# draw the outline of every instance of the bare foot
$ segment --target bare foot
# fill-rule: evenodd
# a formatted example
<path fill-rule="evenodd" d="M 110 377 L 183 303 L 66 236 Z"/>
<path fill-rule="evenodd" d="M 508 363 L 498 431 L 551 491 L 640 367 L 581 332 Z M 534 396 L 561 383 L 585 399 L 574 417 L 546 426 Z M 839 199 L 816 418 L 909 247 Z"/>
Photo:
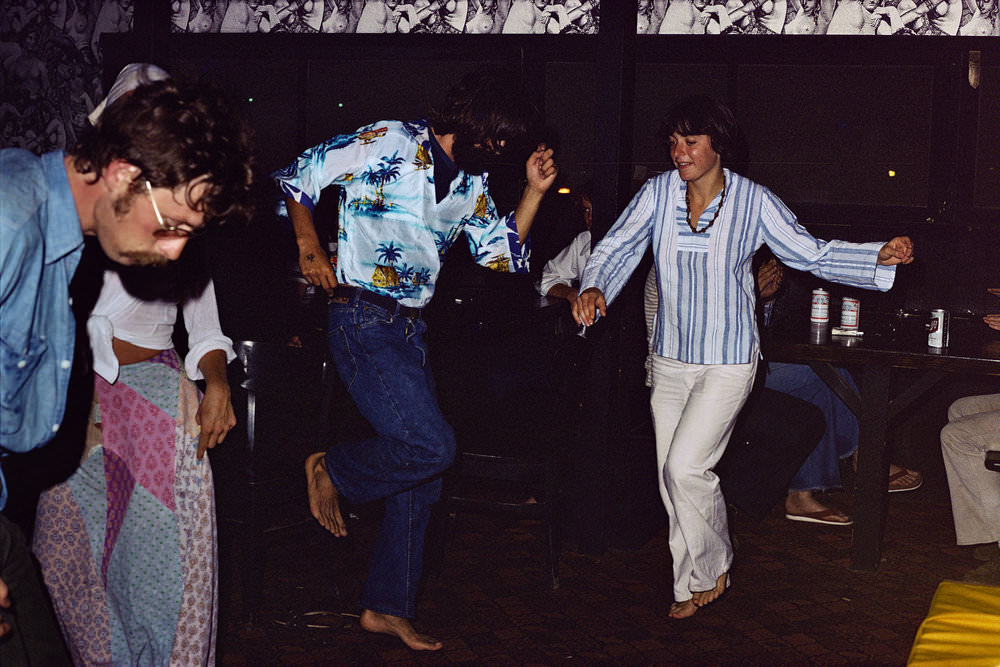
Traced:
<path fill-rule="evenodd" d="M 305 470 L 307 481 L 307 489 L 311 513 L 323 527 L 337 537 L 342 537 L 347 535 L 346 525 L 340 512 L 338 498 L 339 494 L 333 485 L 327 472 L 325 464 L 325 455 L 322 451 L 309 456 L 305 463 Z"/>
<path fill-rule="evenodd" d="M 670 618 L 677 619 L 687 618 L 692 616 L 698 611 L 698 607 L 694 602 L 692 598 L 685 601 L 672 603 L 668 614 Z"/>
<path fill-rule="evenodd" d="M 822 523 L 840 523 L 849 525 L 853 523 L 850 517 L 842 512 L 829 507 L 816 500 L 811 491 L 788 491 L 785 501 L 785 513 L 794 517 L 822 516 Z"/>
<path fill-rule="evenodd" d="M 719 598 L 725 592 L 728 578 L 728 573 L 723 573 L 717 580 L 716 586 L 708 591 L 696 592 L 692 592 L 693 596 L 691 601 L 699 608 L 705 606 Z"/>
<path fill-rule="evenodd" d="M 416 632 L 409 620 L 405 618 L 379 613 L 365 609 L 362 614 L 360 621 L 362 628 L 370 632 L 385 634 L 398 637 L 410 648 L 414 650 L 428 650 L 433 651 L 440 650 L 443 646 L 442 642 L 428 636 Z"/>

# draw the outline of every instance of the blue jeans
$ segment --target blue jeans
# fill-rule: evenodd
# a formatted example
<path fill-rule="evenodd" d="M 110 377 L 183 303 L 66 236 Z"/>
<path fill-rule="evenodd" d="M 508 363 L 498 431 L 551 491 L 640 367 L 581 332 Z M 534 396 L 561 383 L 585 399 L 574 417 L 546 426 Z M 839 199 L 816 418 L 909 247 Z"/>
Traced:
<path fill-rule="evenodd" d="M 789 491 L 823 490 L 841 487 L 839 460 L 850 456 L 858 447 L 859 428 L 857 418 L 815 372 L 807 364 L 770 363 L 764 387 L 789 394 L 812 403 L 821 409 L 826 421 L 826 430 L 819 442 L 789 484 Z M 853 385 L 850 375 L 844 370 L 839 370 L 840 374 Z"/>
<path fill-rule="evenodd" d="M 420 319 L 403 317 L 353 297 L 349 303 L 330 303 L 328 340 L 333 362 L 362 415 L 368 420 L 378 434 L 372 439 L 336 444 L 325 453 L 326 470 L 340 494 L 356 504 L 385 499 L 385 515 L 375 547 L 361 601 L 364 609 L 401 617 L 412 617 L 422 568 L 425 535 L 433 505 L 441 493 L 441 473 L 452 464 L 455 454 L 455 436 L 438 407 L 423 335 L 427 325 Z"/>

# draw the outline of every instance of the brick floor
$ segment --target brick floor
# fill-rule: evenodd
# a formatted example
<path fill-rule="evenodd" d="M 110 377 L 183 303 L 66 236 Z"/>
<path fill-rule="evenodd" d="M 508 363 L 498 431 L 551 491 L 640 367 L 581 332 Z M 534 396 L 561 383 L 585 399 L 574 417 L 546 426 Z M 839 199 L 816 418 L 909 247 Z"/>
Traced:
<path fill-rule="evenodd" d="M 978 565 L 970 549 L 956 547 L 947 495 L 926 485 L 921 491 L 891 497 L 881 566 L 875 574 L 848 569 L 851 530 L 789 522 L 777 511 L 760 523 L 737 515 L 733 522 L 739 545 L 732 573 L 733 585 L 724 597 L 689 619 L 676 621 L 666 617 L 671 598 L 671 576 L 664 529 L 637 550 L 584 555 L 565 545 L 561 560 L 561 588 L 550 590 L 544 565 L 542 534 L 537 524 L 473 515 L 461 516 L 440 575 L 428 581 L 418 603 L 417 627 L 443 640 L 446 648 L 436 653 L 413 653 L 392 638 L 366 634 L 357 623 L 360 588 L 377 523 L 376 512 L 353 523 L 351 541 L 339 544 L 311 525 L 270 536 L 261 617 L 253 629 L 240 622 L 240 602 L 233 586 L 224 587 L 219 653 L 220 665 L 434 665 L 438 664 L 521 665 L 585 664 L 590 665 L 769 665 L 904 664 L 917 628 L 940 580 L 957 578 Z M 848 507 L 851 497 L 838 493 L 833 498 Z M 328 611 L 332 614 L 305 616 L 309 611 Z"/>

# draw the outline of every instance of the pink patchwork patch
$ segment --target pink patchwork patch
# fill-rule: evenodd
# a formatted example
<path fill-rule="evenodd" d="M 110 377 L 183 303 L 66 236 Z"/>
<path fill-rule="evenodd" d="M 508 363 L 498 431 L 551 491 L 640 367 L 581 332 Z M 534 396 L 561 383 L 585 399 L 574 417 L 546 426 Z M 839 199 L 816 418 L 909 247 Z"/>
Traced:
<path fill-rule="evenodd" d="M 122 382 L 111 385 L 98 376 L 95 383 L 101 407 L 103 430 L 103 447 L 130 465 L 131 474 L 137 482 L 173 512 L 174 508 L 173 486 L 174 482 L 174 444 L 176 432 L 175 419 Z"/>

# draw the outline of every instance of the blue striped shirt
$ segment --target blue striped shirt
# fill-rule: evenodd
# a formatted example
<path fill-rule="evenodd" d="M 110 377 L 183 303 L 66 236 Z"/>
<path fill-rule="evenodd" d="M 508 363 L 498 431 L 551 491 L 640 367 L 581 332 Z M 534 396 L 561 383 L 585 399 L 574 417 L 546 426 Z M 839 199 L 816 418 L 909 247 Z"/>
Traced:
<path fill-rule="evenodd" d="M 599 287 L 609 305 L 616 297 L 652 243 L 659 301 L 651 345 L 656 354 L 688 363 L 711 364 L 748 363 L 759 354 L 759 336 L 754 315 L 755 288 L 751 265 L 754 252 L 765 243 L 790 268 L 808 271 L 824 279 L 856 287 L 886 291 L 894 284 L 895 266 L 877 266 L 877 254 L 883 243 L 854 243 L 817 240 L 798 224 L 793 213 L 768 189 L 726 169 L 726 192 L 722 211 L 714 225 L 705 233 L 693 234 L 686 222 L 685 184 L 674 170 L 646 182 L 593 252 L 582 277 L 581 288 Z M 717 211 L 719 196 L 704 211 L 699 227 L 704 227 Z"/>

